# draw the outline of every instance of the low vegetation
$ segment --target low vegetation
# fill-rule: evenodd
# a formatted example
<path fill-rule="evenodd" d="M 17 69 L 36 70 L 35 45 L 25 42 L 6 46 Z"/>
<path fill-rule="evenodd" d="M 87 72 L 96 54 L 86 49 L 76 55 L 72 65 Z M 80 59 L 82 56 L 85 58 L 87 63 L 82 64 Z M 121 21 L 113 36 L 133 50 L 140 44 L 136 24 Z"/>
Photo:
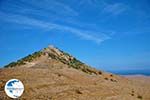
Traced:
<path fill-rule="evenodd" d="M 108 78 L 106 77 L 103 79 L 108 80 Z"/>
<path fill-rule="evenodd" d="M 138 95 L 137 98 L 141 99 L 144 98 L 140 95 Z"/>
<path fill-rule="evenodd" d="M 39 57 L 43 54 L 42 53 L 41 51 L 37 52 L 34 52 L 34 53 L 23 58 L 15 62 L 13 62 L 5 66 L 3 67 L 5 68 L 7 68 L 10 67 L 8 68 L 18 66 L 26 64 L 26 62 L 30 62 Z"/>
<path fill-rule="evenodd" d="M 77 93 L 78 94 L 84 94 L 79 90 L 78 89 L 74 91 Z"/>
<path fill-rule="evenodd" d="M 50 58 L 51 57 L 53 59 L 60 61 L 63 63 L 68 65 L 68 67 L 71 67 L 82 71 L 86 73 L 91 74 L 101 75 L 103 73 L 101 71 L 97 71 L 92 68 L 91 67 L 86 65 L 80 61 L 73 57 L 69 54 L 60 50 L 57 48 L 61 53 L 64 53 L 60 56 L 59 56 L 49 52 L 48 54 Z M 65 57 L 68 59 L 63 58 Z M 55 52 L 54 50 L 53 52 Z"/>
<path fill-rule="evenodd" d="M 114 75 L 110 74 L 111 77 L 114 77 L 112 76 Z"/>
<path fill-rule="evenodd" d="M 115 82 L 116 82 L 118 81 L 114 79 L 110 79 L 110 81 Z"/>
<path fill-rule="evenodd" d="M 131 91 L 131 96 L 134 96 L 134 90 Z"/>
<path fill-rule="evenodd" d="M 132 96 L 134 96 L 133 92 L 131 95 Z"/>

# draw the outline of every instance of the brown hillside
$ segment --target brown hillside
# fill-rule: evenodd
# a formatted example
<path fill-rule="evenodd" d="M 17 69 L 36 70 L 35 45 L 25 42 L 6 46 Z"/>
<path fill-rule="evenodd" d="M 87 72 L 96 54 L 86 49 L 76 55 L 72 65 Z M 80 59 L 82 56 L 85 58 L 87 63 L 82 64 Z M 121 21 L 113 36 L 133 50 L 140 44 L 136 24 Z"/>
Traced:
<path fill-rule="evenodd" d="M 33 53 L 33 54 L 21 59 L 16 62 L 10 63 L 11 64 L 5 66 L 5 68 L 1 69 L 0 70 L 0 100 L 12 100 L 5 94 L 4 90 L 4 86 L 5 84 L 9 79 L 16 78 L 22 81 L 25 87 L 25 90 L 23 94 L 19 99 L 20 100 L 150 100 L 150 84 L 148 80 L 146 84 L 143 82 L 139 82 L 137 77 L 136 79 L 127 78 L 97 70 L 83 63 L 67 53 L 64 52 L 52 46 L 49 46 L 49 47 L 42 50 L 38 52 Z"/>

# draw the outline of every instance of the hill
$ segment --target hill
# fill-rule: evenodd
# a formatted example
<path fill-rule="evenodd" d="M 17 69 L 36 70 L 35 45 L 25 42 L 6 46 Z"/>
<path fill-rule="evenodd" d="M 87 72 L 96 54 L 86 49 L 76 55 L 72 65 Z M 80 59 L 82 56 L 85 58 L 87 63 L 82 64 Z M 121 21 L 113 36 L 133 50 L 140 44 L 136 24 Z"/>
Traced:
<path fill-rule="evenodd" d="M 36 52 L 21 59 L 15 62 L 13 62 L 3 67 L 6 67 L 1 69 L 0 70 L 0 100 L 12 100 L 8 97 L 7 97 L 4 91 L 4 86 L 5 84 L 9 79 L 16 78 L 22 81 L 25 87 L 25 90 L 23 94 L 20 98 L 20 100 L 75 100 L 141 100 L 139 99 L 146 100 L 150 100 L 150 83 L 138 82 L 138 78 L 134 79 L 128 78 L 105 72 L 96 69 L 83 63 L 74 57 L 69 54 L 62 51 L 55 47 L 51 46 L 48 47 L 43 49 L 43 50 Z"/>

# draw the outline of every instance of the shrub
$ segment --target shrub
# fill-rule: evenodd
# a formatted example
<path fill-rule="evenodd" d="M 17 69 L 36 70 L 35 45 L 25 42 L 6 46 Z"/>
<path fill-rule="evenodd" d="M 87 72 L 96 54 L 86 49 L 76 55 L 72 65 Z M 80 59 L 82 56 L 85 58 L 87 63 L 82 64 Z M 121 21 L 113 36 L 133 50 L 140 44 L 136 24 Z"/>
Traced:
<path fill-rule="evenodd" d="M 13 62 L 9 64 L 3 67 L 6 67 L 4 68 L 13 67 L 17 65 L 16 62 Z"/>
<path fill-rule="evenodd" d="M 25 62 L 30 62 L 34 60 L 36 58 L 41 56 L 42 54 L 42 52 L 40 51 L 38 52 L 36 52 L 31 55 L 29 55 L 21 59 L 16 62 L 13 62 L 3 67 L 6 67 L 4 68 L 13 67 L 26 64 Z"/>
<path fill-rule="evenodd" d="M 140 95 L 138 95 L 137 98 L 142 99 L 142 96 Z"/>
<path fill-rule="evenodd" d="M 108 78 L 106 77 L 103 79 L 108 80 Z"/>
<path fill-rule="evenodd" d="M 81 94 L 83 93 L 79 90 L 75 90 L 75 91 L 77 94 Z"/>
<path fill-rule="evenodd" d="M 101 75 L 103 73 L 100 71 L 98 71 L 98 74 Z"/>
<path fill-rule="evenodd" d="M 116 80 L 112 79 L 110 79 L 110 81 L 114 82 L 118 82 Z"/>
<path fill-rule="evenodd" d="M 112 76 L 114 75 L 110 74 L 111 77 L 114 77 Z"/>
<path fill-rule="evenodd" d="M 133 92 L 131 95 L 132 96 L 134 96 Z"/>
<path fill-rule="evenodd" d="M 68 53 L 64 52 L 63 53 L 64 55 L 69 56 L 70 56 Z"/>

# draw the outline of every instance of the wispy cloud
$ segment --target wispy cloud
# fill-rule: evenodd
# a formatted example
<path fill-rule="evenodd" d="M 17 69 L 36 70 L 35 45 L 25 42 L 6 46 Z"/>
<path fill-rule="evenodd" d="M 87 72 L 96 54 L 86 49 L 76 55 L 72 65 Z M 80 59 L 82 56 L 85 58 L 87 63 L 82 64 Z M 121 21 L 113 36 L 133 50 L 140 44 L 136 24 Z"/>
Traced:
<path fill-rule="evenodd" d="M 21 0 L 24 4 L 29 5 L 33 8 L 40 9 L 42 11 L 47 11 L 47 12 L 63 16 L 65 15 L 66 16 L 78 16 L 78 12 L 73 9 L 68 5 L 61 2 L 59 2 L 55 0 L 44 0 L 36 2 L 38 1 L 36 0 L 30 0 L 30 2 L 26 2 L 26 0 Z"/>
<path fill-rule="evenodd" d="M 73 23 L 77 23 L 79 27 L 81 23 L 72 20 L 76 20 L 76 17 L 80 14 L 68 5 L 54 0 L 41 0 L 43 1 L 30 0 L 30 2 L 26 2 L 26 0 L 19 0 L 15 2 L 7 2 L 5 6 L 4 4 L 2 11 L 0 11 L 0 20 L 2 20 L 13 23 L 26 26 L 38 27 L 38 29 L 49 30 L 53 30 L 65 31 L 65 33 L 71 33 L 76 36 L 80 37 L 82 39 L 89 40 L 99 44 L 104 41 L 110 39 L 109 33 L 102 32 L 90 30 L 91 29 L 86 29 L 86 31 L 82 28 L 73 27 L 74 25 L 72 27 L 68 25 L 69 20 L 70 18 Z M 93 1 L 89 0 L 88 2 L 90 3 L 94 3 L 98 1 L 95 0 Z M 55 22 L 60 22 L 64 21 L 63 24 L 59 24 Z M 81 26 L 85 26 L 82 22 L 82 24 Z"/>
<path fill-rule="evenodd" d="M 121 3 L 117 3 L 111 4 L 105 3 L 104 7 L 103 12 L 108 13 L 115 15 L 121 14 L 122 13 L 127 10 L 127 6 L 125 4 Z"/>
<path fill-rule="evenodd" d="M 88 5 L 92 7 L 95 6 L 97 6 L 98 1 L 96 0 L 80 0 L 79 5 L 83 6 L 87 4 Z"/>
<path fill-rule="evenodd" d="M 92 41 L 99 44 L 104 41 L 108 39 L 110 39 L 110 38 L 107 34 L 103 33 L 100 33 L 92 31 L 86 31 L 79 29 L 64 25 L 54 23 L 50 22 L 47 22 L 33 18 L 28 17 L 20 15 L 7 14 L 2 12 L 0 12 L 0 19 L 6 21 L 19 24 L 24 25 L 28 25 L 44 29 L 44 30 L 48 30 L 57 29 L 55 30 L 65 31 L 67 33 L 71 33 L 83 39 Z M 96 36 L 91 34 L 97 34 Z"/>
<path fill-rule="evenodd" d="M 118 15 L 124 12 L 128 9 L 128 6 L 126 4 L 118 2 L 112 3 L 107 2 L 109 1 L 101 0 L 81 0 L 79 4 L 83 6 L 87 4 L 92 7 L 96 7 L 97 10 L 101 10 L 103 14 L 104 13 L 108 13 L 112 15 Z"/>

